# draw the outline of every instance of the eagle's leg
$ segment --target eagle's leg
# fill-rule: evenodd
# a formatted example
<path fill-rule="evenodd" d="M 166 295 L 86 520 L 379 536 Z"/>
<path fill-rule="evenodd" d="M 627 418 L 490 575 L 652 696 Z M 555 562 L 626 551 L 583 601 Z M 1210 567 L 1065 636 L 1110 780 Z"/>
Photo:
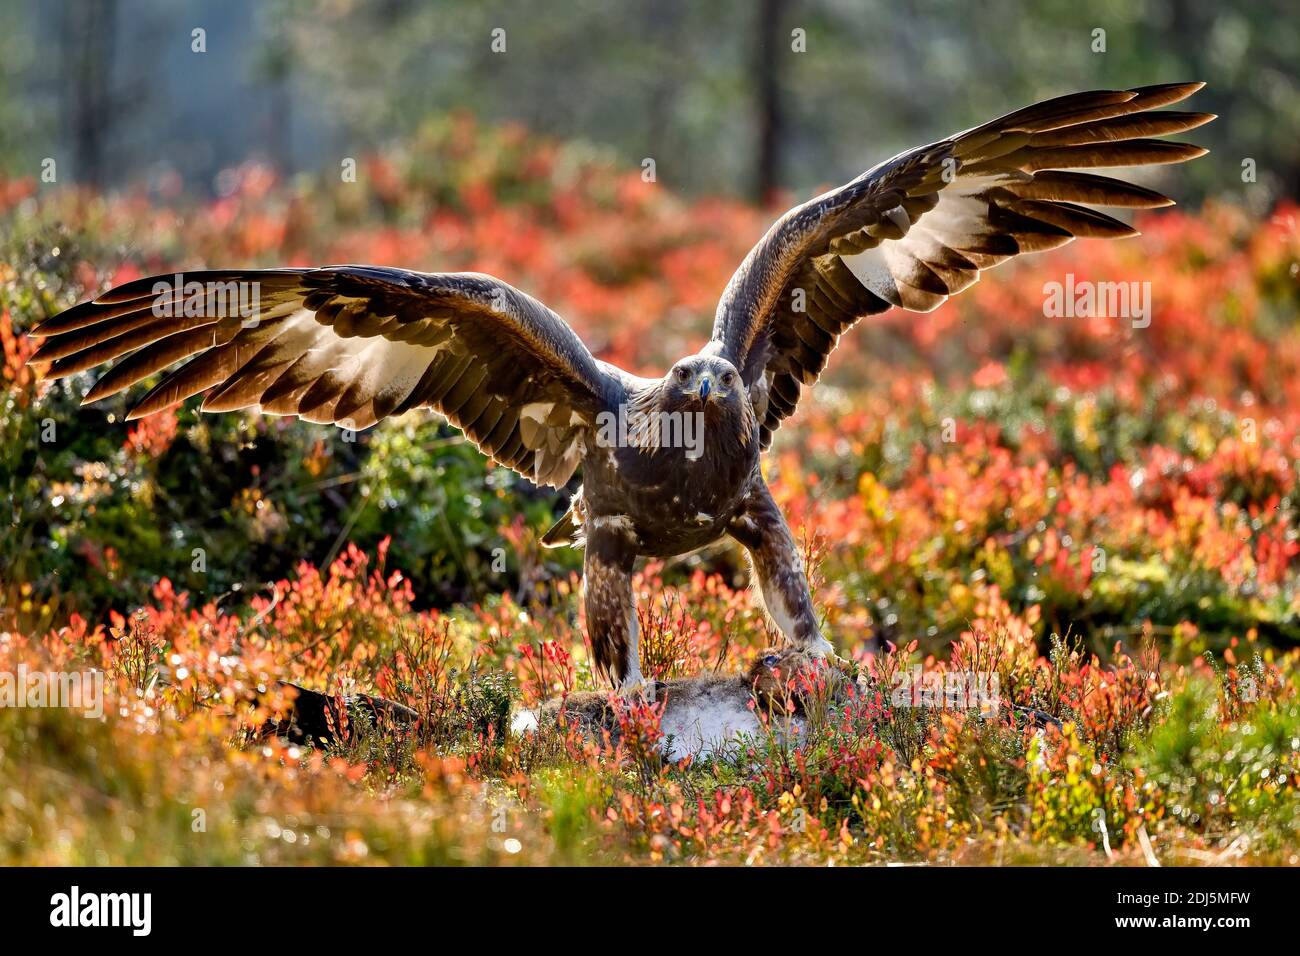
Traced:
<path fill-rule="evenodd" d="M 636 550 L 626 531 L 605 519 L 597 519 L 588 523 L 585 545 L 583 586 L 586 626 L 597 673 L 616 686 L 620 695 L 627 696 L 645 692 L 639 658 L 639 628 L 632 582 Z"/>
<path fill-rule="evenodd" d="M 759 591 L 769 616 L 788 641 L 795 645 L 818 655 L 833 654 L 833 647 L 822 635 L 814 609 L 801 552 L 783 516 L 764 483 L 760 479 L 755 481 L 741 511 L 728 527 L 728 532 L 748 550 Z"/>

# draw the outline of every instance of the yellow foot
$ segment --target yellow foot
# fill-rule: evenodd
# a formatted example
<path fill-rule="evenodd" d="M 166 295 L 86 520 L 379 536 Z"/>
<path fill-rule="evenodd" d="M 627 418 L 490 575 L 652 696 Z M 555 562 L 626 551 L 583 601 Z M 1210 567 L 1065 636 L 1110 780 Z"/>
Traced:
<path fill-rule="evenodd" d="M 635 677 L 624 681 L 617 692 L 617 696 L 626 701 L 639 701 L 645 703 L 653 703 L 656 698 L 656 690 L 655 681 Z"/>
<path fill-rule="evenodd" d="M 840 657 L 835 651 L 834 646 L 824 638 L 820 638 L 806 647 L 805 652 L 814 658 L 822 660 L 827 667 L 837 671 L 851 678 L 857 677 L 858 671 L 858 664 L 853 660 Z"/>

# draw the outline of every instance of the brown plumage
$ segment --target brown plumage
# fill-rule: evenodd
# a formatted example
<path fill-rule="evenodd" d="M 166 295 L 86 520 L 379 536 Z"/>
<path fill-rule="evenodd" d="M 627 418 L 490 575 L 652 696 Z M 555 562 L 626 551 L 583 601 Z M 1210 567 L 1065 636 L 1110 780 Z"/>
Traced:
<path fill-rule="evenodd" d="M 1019 253 L 1055 248 L 1078 236 L 1116 238 L 1138 235 L 1130 226 L 1082 204 L 1148 209 L 1173 203 L 1159 193 L 1118 180 L 1073 169 L 1180 162 L 1205 154 L 1201 147 L 1144 138 L 1189 130 L 1212 120 L 1213 114 L 1154 110 L 1187 98 L 1204 84 L 1181 83 L 1130 90 L 1080 93 L 1045 101 L 941 141 L 900 154 L 849 183 L 788 211 L 755 248 L 722 294 L 712 336 L 751 382 L 764 382 L 767 399 L 759 410 L 765 449 L 782 420 L 794 411 L 803 387 L 815 382 L 840 335 L 860 318 L 895 307 L 928 312 L 979 279 L 979 272 Z"/>
<path fill-rule="evenodd" d="M 749 549 L 763 601 L 782 634 L 809 653 L 827 653 L 794 540 L 763 481 L 757 459 L 782 421 L 795 411 L 804 388 L 816 382 L 840 336 L 861 318 L 893 307 L 927 312 L 976 281 L 981 271 L 1017 254 L 1055 248 L 1077 237 L 1120 238 L 1137 234 L 1130 226 L 1090 206 L 1154 208 L 1172 201 L 1151 190 L 1080 169 L 1181 162 L 1204 154 L 1200 147 L 1151 138 L 1196 128 L 1212 115 L 1163 109 L 1201 88 L 1198 82 L 1080 93 L 1045 101 L 886 161 L 849 183 L 787 211 L 752 249 L 721 295 L 710 342 L 658 379 L 641 379 L 595 359 L 559 316 L 531 297 L 488 275 L 429 274 L 369 266 L 207 272 L 130 282 L 50 319 L 34 331 L 47 339 L 32 359 L 53 379 L 117 360 L 85 397 L 94 402 L 162 373 L 128 417 L 141 417 L 206 391 L 205 411 L 246 408 L 360 429 L 412 408 L 431 407 L 463 430 L 484 453 L 540 484 L 562 487 L 581 464 L 585 483 L 547 543 L 585 543 L 586 618 L 596 666 L 627 690 L 641 685 L 631 574 L 637 557 L 679 555 L 729 535 Z"/>

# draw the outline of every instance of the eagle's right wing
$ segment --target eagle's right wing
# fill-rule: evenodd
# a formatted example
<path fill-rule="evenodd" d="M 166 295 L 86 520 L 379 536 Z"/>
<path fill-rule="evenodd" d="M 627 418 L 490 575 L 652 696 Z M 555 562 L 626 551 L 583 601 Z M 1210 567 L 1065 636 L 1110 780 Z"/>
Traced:
<path fill-rule="evenodd" d="M 735 363 L 760 408 L 763 446 L 798 402 L 802 389 L 815 383 L 840 335 L 860 318 L 896 307 L 924 313 L 978 280 L 980 272 L 1018 254 L 1057 247 L 1076 237 L 1119 237 L 1137 235 L 1131 227 L 1087 206 L 1156 207 L 1172 203 L 1158 193 L 1117 180 L 1071 170 L 1179 162 L 1203 155 L 1202 147 L 1147 138 L 1192 129 L 1214 118 L 1212 114 L 1153 110 L 1186 98 L 1204 84 L 1184 83 L 1127 90 L 1078 93 L 1042 102 L 882 163 L 849 183 L 790 210 L 761 239 L 729 282 L 717 308 L 711 349 Z"/>
<path fill-rule="evenodd" d="M 428 406 L 442 413 L 488 455 L 541 485 L 562 486 L 582 459 L 584 434 L 620 394 L 621 383 L 598 362 L 563 320 L 537 300 L 492 277 L 478 273 L 430 274 L 388 268 L 349 265 L 320 268 L 206 272 L 148 278 L 127 283 L 45 321 L 32 334 L 48 337 L 30 361 L 49 364 L 46 377 L 61 378 L 118 359 L 87 394 L 86 403 L 110 396 L 193 355 L 192 359 L 164 377 L 132 410 L 128 418 L 147 416 L 210 388 L 202 410 L 220 412 L 258 405 L 265 412 L 358 429 L 414 407 Z"/>

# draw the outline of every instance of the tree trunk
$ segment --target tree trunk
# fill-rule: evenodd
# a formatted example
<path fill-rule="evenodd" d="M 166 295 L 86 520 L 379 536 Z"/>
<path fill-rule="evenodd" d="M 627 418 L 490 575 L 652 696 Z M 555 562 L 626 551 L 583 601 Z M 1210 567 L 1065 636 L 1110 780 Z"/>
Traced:
<path fill-rule="evenodd" d="M 94 186 L 102 186 L 105 179 L 105 157 L 107 132 L 112 120 L 113 102 L 110 88 L 116 47 L 117 0 L 89 0 L 83 4 L 70 4 L 65 8 L 64 33 L 70 54 L 66 62 L 73 64 L 74 76 L 65 106 L 72 137 L 74 154 L 73 165 L 76 178 Z"/>
<path fill-rule="evenodd" d="M 786 0 L 761 0 L 758 6 L 757 21 L 754 28 L 753 67 L 757 80 L 756 97 L 757 152 L 754 185 L 754 198 L 761 203 L 770 200 L 779 183 L 782 140 L 784 129 L 780 84 L 782 69 L 787 51 L 782 46 L 782 33 Z"/>

